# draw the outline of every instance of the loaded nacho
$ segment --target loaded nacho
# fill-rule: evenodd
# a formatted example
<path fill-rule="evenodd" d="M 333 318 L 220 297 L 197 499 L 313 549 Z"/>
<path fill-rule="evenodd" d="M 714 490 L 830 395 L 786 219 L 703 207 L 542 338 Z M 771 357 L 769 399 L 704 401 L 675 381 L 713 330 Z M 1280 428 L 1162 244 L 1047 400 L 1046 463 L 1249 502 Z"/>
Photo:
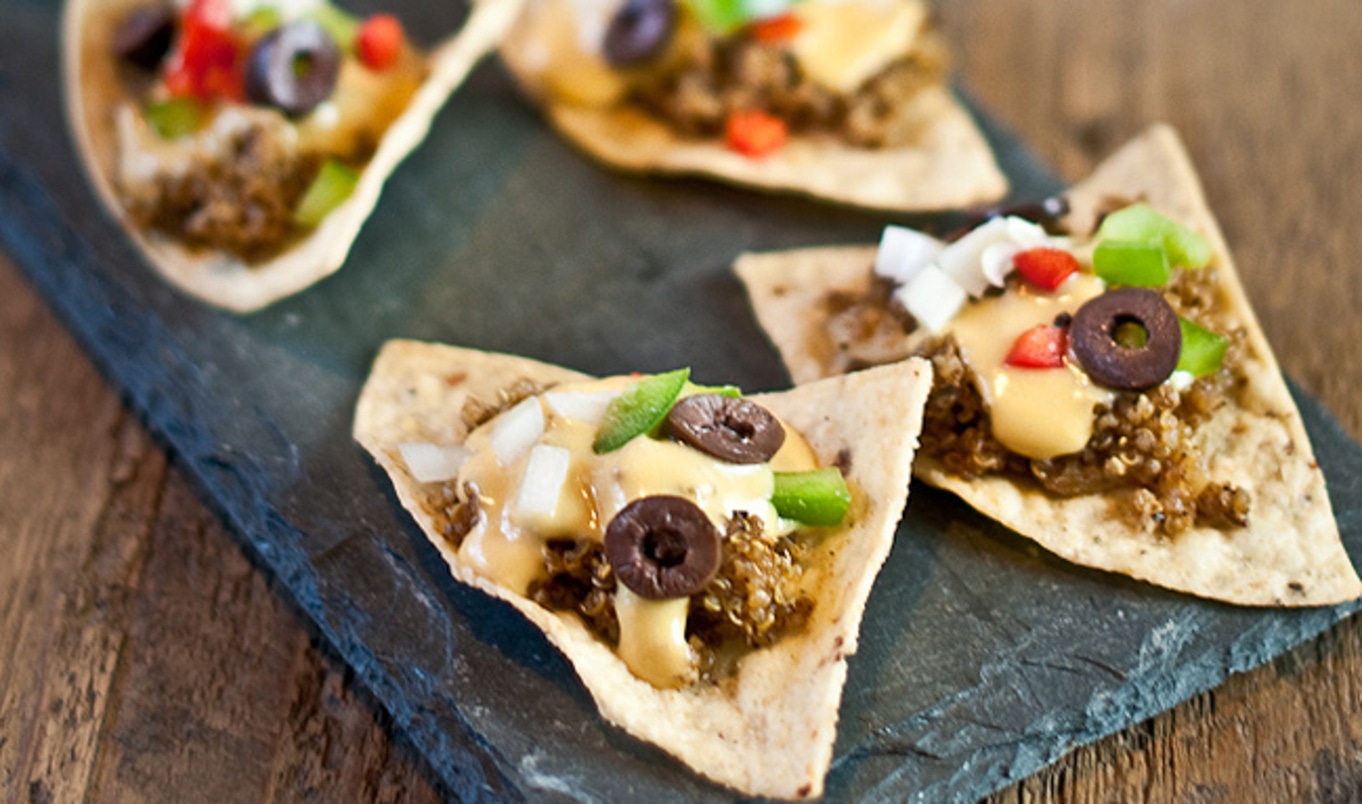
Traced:
<path fill-rule="evenodd" d="M 741 257 L 737 266 L 760 321 L 800 382 L 918 355 L 931 359 L 936 372 L 915 473 L 1069 560 L 1210 598 L 1251 605 L 1321 605 L 1356 598 L 1362 586 L 1340 542 L 1325 486 L 1296 408 L 1237 278 L 1233 264 L 1180 144 L 1170 129 L 1156 128 L 1111 158 L 1087 181 L 1040 209 L 1040 222 L 998 215 L 951 243 L 890 226 L 878 248 L 838 248 Z"/>
<path fill-rule="evenodd" d="M 325 0 L 73 0 L 66 9 L 64 29 L 68 110 L 80 149 L 99 194 L 157 270 L 181 289 L 213 303 L 239 311 L 254 309 L 309 285 L 339 267 L 389 173 L 424 136 L 436 111 L 475 61 L 501 38 L 518 9 L 518 0 L 488 0 L 469 18 L 463 31 L 426 53 L 411 43 L 399 19 L 387 13 L 358 18 Z"/>
<path fill-rule="evenodd" d="M 870 587 L 887 554 L 904 504 L 920 412 L 931 380 L 925 361 L 910 361 L 781 393 L 743 396 L 735 389 L 697 387 L 683 370 L 654 375 L 596 379 L 526 359 L 416 342 L 392 342 L 382 350 L 358 402 L 354 435 L 389 474 L 401 500 L 460 580 L 514 605 L 566 655 L 608 720 L 674 754 L 703 775 L 749 794 L 802 799 L 820 794 L 831 754 L 841 690 Z"/>
<path fill-rule="evenodd" d="M 858 206 L 903 210 L 961 207 L 998 198 L 1007 185 L 974 123 L 945 86 L 946 50 L 920 0 L 802 0 L 794 3 L 729 0 L 532 0 L 500 52 L 525 88 L 545 106 L 552 123 L 581 148 L 605 163 L 634 171 L 701 174 L 755 187 L 802 193 Z"/>

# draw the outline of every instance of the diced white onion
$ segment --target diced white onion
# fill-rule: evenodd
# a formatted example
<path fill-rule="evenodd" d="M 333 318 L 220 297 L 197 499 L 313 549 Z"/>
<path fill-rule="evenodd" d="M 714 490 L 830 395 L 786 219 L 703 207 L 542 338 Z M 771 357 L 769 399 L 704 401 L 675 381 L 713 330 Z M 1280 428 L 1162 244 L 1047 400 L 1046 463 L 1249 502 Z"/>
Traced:
<path fill-rule="evenodd" d="M 990 245 L 983 249 L 981 256 L 981 269 L 984 276 L 993 286 L 1001 287 L 1005 282 L 1007 275 L 1014 270 L 1014 258 L 1022 249 L 1013 242 L 999 242 Z"/>
<path fill-rule="evenodd" d="M 617 397 L 619 392 L 612 390 L 595 393 L 573 392 L 548 392 L 544 394 L 544 402 L 552 413 L 560 417 L 592 425 L 599 424 L 607 407 L 613 399 Z"/>
<path fill-rule="evenodd" d="M 490 444 L 499 462 L 504 466 L 509 466 L 515 463 L 544 432 L 545 421 L 538 397 L 529 397 L 499 416 L 489 437 Z"/>
<path fill-rule="evenodd" d="M 1045 246 L 1051 244 L 1051 238 L 1041 225 L 1017 216 L 1009 216 L 1004 219 L 1006 223 L 1008 237 L 1016 244 L 1023 249 Z"/>
<path fill-rule="evenodd" d="M 519 517 L 548 517 L 553 515 L 564 484 L 567 480 L 570 463 L 570 451 L 566 448 L 537 443 L 530 451 L 514 506 L 513 515 Z"/>
<path fill-rule="evenodd" d="M 895 296 L 908 312 L 914 316 L 918 323 L 933 332 L 941 332 L 968 299 L 966 291 L 937 265 L 933 264 L 923 269 L 907 284 L 896 290 Z"/>
<path fill-rule="evenodd" d="M 928 235 L 905 227 L 885 226 L 876 256 L 874 268 L 876 274 L 900 284 L 908 282 L 923 268 L 932 262 L 941 252 L 945 246 L 942 242 Z"/>
<path fill-rule="evenodd" d="M 1004 272 L 998 262 L 999 257 L 1005 249 L 993 249 L 991 264 L 986 269 L 984 257 L 986 250 L 998 244 L 1007 244 L 1014 255 L 1018 251 L 1051 244 L 1051 240 L 1042 227 L 1018 217 L 1009 216 L 992 219 L 973 230 L 957 241 L 947 246 L 937 258 L 936 264 L 971 296 L 978 297 L 991 285 L 1000 286 L 1010 270 L 1010 255 Z"/>
<path fill-rule="evenodd" d="M 1179 392 L 1184 392 L 1194 384 L 1196 378 L 1192 373 L 1184 370 L 1176 370 L 1170 376 L 1167 381 L 1171 387 Z"/>
<path fill-rule="evenodd" d="M 421 483 L 443 482 L 455 478 L 465 461 L 470 457 L 471 453 L 468 449 L 460 445 L 445 445 L 426 443 L 409 442 L 398 445 L 399 454 L 414 478 Z"/>

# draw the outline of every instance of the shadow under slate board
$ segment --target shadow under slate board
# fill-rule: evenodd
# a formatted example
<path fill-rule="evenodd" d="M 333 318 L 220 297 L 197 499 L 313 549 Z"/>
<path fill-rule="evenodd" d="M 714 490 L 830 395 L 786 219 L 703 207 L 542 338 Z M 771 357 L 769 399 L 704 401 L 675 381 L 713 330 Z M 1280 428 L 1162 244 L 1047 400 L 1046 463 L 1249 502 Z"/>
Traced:
<path fill-rule="evenodd" d="M 725 800 L 734 796 L 604 723 L 565 661 L 511 609 L 449 579 L 441 560 L 398 506 L 385 479 L 349 437 L 353 404 L 371 358 L 385 339 L 412 337 L 522 354 L 599 375 L 691 365 L 698 381 L 765 390 L 789 381 L 753 321 L 728 264 L 740 250 L 875 240 L 886 218 L 694 181 L 637 179 L 607 172 L 563 145 L 512 91 L 499 66 L 483 65 L 438 118 L 427 141 L 398 170 L 340 274 L 255 316 L 235 317 L 182 298 L 156 280 L 97 206 L 63 130 L 56 30 L 61 9 L 52 0 L 0 0 L 0 242 L 252 553 L 382 704 L 452 794 L 464 799 Z M 1066 564 L 975 514 L 950 496 L 916 485 L 895 546 L 872 594 L 844 696 L 828 799 L 961 800 L 982 796 L 1041 768 L 1074 747 L 1136 723 L 1308 639 L 1357 609 L 1357 604 L 1309 611 L 1259 611 L 1208 603 Z M 1315 401 L 1300 399 L 1350 552 L 1362 560 L 1362 451 Z M 1038 197 L 1060 185 L 1014 138 L 982 117 L 1018 197 Z M 460 12 L 403 0 L 396 10 L 416 32 L 449 30 Z"/>

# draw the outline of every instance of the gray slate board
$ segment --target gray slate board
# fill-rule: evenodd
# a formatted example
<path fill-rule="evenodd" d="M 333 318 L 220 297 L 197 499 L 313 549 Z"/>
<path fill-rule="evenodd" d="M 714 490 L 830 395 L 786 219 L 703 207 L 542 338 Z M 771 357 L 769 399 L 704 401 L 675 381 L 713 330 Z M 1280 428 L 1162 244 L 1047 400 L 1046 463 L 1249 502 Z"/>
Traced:
<path fill-rule="evenodd" d="M 397 506 L 384 477 L 349 439 L 352 406 L 369 361 L 388 337 L 413 337 L 513 352 L 600 374 L 692 366 L 697 380 L 764 390 L 789 382 L 754 323 L 728 264 L 739 250 L 875 240 L 885 218 L 692 181 L 649 181 L 607 173 L 560 143 L 513 93 L 498 67 L 485 64 L 437 120 L 430 138 L 395 175 L 343 271 L 312 290 L 253 316 L 237 318 L 188 301 L 157 282 L 98 208 L 76 163 L 61 117 L 55 0 L 0 0 L 0 241 L 265 569 L 389 712 L 454 797 L 471 800 L 693 801 L 732 798 L 663 755 L 605 725 L 565 661 L 511 609 L 449 580 L 440 559 Z M 1064 563 L 974 514 L 948 495 L 915 486 L 898 542 L 874 589 L 846 689 L 828 799 L 969 800 L 1026 776 L 1074 747 L 1129 726 L 1305 641 L 1359 607 L 1269 613 L 1207 603 Z M 1315 402 L 1301 400 L 1351 555 L 1362 558 L 1362 451 Z M 1054 191 L 1058 182 L 1007 133 L 988 129 L 1020 197 Z M 397 8 L 413 30 L 449 30 L 459 12 L 405 0 Z"/>

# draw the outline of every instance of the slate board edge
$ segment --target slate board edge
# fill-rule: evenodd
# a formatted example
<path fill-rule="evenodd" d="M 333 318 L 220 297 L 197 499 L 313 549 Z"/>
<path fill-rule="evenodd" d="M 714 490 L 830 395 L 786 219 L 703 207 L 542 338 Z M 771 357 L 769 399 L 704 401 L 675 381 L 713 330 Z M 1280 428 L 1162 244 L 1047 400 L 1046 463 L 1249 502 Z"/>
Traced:
<path fill-rule="evenodd" d="M 182 406 L 188 397 L 177 387 L 194 376 L 194 367 L 175 343 L 165 337 L 160 320 L 148 318 L 121 287 L 98 274 L 97 262 L 83 238 L 68 223 L 45 189 L 0 148 L 0 239 L 23 272 L 151 431 L 169 447 L 209 505 L 227 522 L 230 531 L 299 610 L 324 643 L 352 667 L 362 686 L 390 713 L 403 736 L 423 755 L 447 790 L 465 801 L 526 796 L 503 771 L 511 765 L 462 721 L 447 724 L 414 709 L 366 648 L 332 625 L 317 589 L 318 574 L 301 551 L 287 549 L 298 532 L 268 509 L 263 487 L 246 477 L 240 487 L 252 490 L 246 505 L 235 508 L 221 503 L 213 476 L 224 467 L 208 434 L 170 425 L 195 418 Z M 915 793 L 914 800 L 973 800 L 1033 774 L 1071 750 L 1143 721 L 1126 721 L 1107 727 L 1085 728 L 1016 742 L 1005 750 L 984 750 L 978 757 L 990 764 L 990 771 L 948 781 Z M 1157 696 L 1149 711 L 1161 712 L 1220 683 L 1231 673 L 1244 671 L 1275 657 L 1261 639 L 1240 645 L 1229 663 L 1212 663 L 1223 671 Z M 119 358 L 119 348 L 155 344 L 164 355 L 156 381 L 136 389 Z M 1314 637 L 1359 608 L 1354 603 L 1315 612 L 1304 620 L 1291 646 Z M 491 758 L 503 773 L 493 780 L 484 774 L 478 751 Z M 1025 169 L 1045 172 L 1014 139 L 1006 146 L 1023 155 Z M 979 118 L 993 140 L 1011 139 L 992 121 Z M 142 337 L 129 337 L 128 322 L 139 321 Z M 102 310 L 105 314 L 91 318 L 90 310 Z M 1325 412 L 1321 415 L 1345 437 Z"/>

